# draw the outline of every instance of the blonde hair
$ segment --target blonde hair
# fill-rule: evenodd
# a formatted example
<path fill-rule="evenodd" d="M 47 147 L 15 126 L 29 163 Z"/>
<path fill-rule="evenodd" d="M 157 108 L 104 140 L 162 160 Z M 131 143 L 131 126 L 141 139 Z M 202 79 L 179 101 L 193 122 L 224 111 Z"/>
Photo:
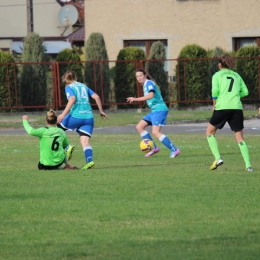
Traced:
<path fill-rule="evenodd" d="M 63 83 L 68 84 L 69 84 L 77 80 L 76 75 L 72 70 L 67 70 L 62 77 L 62 79 Z"/>
<path fill-rule="evenodd" d="M 53 111 L 52 109 L 48 111 L 46 115 L 46 120 L 48 124 L 53 125 L 57 124 L 57 116 L 54 110 Z"/>

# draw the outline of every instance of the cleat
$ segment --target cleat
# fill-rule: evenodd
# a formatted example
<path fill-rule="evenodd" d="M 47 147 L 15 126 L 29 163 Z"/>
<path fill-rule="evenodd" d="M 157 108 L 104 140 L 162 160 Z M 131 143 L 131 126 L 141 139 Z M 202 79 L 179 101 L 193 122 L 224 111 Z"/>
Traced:
<path fill-rule="evenodd" d="M 147 158 L 159 152 L 161 150 L 157 147 L 155 148 L 146 154 L 145 155 L 146 159 Z"/>
<path fill-rule="evenodd" d="M 71 145 L 68 146 L 70 147 L 66 150 L 67 158 L 68 162 L 72 157 L 72 154 L 75 148 L 75 146 Z"/>
<path fill-rule="evenodd" d="M 245 170 L 248 171 L 253 171 L 253 168 L 251 167 L 249 167 Z"/>
<path fill-rule="evenodd" d="M 177 150 L 173 151 L 170 152 L 170 157 L 168 158 L 173 158 L 177 157 L 180 153 L 180 151 L 177 147 Z"/>
<path fill-rule="evenodd" d="M 83 167 L 80 169 L 84 170 L 93 168 L 95 165 L 96 164 L 92 161 L 88 163 Z"/>
<path fill-rule="evenodd" d="M 63 170 L 78 170 L 78 167 L 74 167 L 69 164 L 65 166 L 64 165 Z"/>
<path fill-rule="evenodd" d="M 212 165 L 210 166 L 210 170 L 213 170 L 218 169 L 216 168 L 224 163 L 222 159 L 221 158 L 219 159 L 214 161 Z"/>

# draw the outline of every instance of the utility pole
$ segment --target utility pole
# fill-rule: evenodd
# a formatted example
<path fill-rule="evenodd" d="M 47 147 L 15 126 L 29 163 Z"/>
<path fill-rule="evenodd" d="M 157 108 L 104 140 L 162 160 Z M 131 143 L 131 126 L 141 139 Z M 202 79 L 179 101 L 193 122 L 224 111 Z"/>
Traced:
<path fill-rule="evenodd" d="M 27 34 L 32 32 L 34 31 L 33 24 L 33 0 L 26 0 L 27 2 L 26 1 L 27 7 Z"/>

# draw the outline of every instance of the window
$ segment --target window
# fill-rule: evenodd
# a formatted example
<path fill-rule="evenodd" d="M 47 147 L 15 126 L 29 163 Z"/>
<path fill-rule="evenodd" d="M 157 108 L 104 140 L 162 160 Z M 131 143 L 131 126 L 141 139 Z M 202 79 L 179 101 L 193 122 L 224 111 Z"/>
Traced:
<path fill-rule="evenodd" d="M 233 49 L 236 51 L 240 49 L 241 47 L 250 46 L 256 46 L 260 47 L 260 37 L 243 37 L 239 38 L 233 38 Z"/>

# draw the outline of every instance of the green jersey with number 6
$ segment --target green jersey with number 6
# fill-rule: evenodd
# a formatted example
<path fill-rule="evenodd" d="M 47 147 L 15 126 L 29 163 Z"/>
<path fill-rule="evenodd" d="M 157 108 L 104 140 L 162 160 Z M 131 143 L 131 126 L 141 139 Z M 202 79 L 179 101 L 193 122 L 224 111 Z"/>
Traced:
<path fill-rule="evenodd" d="M 30 125 L 27 120 L 23 120 L 23 124 L 25 129 L 27 133 L 33 136 L 39 137 L 40 141 L 40 163 L 46 166 L 55 166 L 63 162 L 65 158 L 65 155 L 64 148 L 69 144 L 68 139 L 64 131 L 61 129 L 55 126 L 47 127 L 43 127 L 36 129 L 30 126 Z"/>
<path fill-rule="evenodd" d="M 242 103 L 240 99 L 240 98 L 244 97 L 248 95 L 248 89 L 243 80 L 239 74 L 229 69 L 222 69 L 214 74 L 212 80 L 212 98 L 216 100 L 216 103 L 215 110 L 234 109 L 243 109 Z"/>

